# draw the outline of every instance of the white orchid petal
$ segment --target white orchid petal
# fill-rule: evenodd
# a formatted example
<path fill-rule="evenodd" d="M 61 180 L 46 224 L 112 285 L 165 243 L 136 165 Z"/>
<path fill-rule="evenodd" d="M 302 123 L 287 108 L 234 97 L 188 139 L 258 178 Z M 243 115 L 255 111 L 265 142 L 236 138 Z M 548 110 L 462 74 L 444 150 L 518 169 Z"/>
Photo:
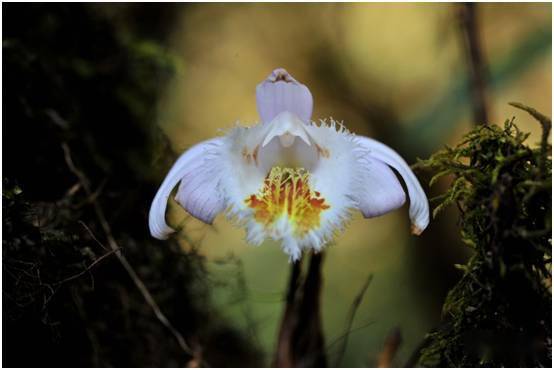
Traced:
<path fill-rule="evenodd" d="M 362 192 L 355 196 L 358 206 L 364 217 L 369 218 L 380 216 L 401 207 L 406 202 L 406 196 L 404 191 L 396 176 L 388 165 L 374 158 L 359 158 L 358 163 L 361 168 L 364 175 Z"/>
<path fill-rule="evenodd" d="M 180 156 L 167 175 L 159 189 L 152 203 L 149 214 L 149 226 L 151 235 L 159 239 L 166 239 L 175 231 L 165 223 L 165 213 L 169 196 L 176 185 L 182 181 L 175 199 L 193 216 L 207 223 L 211 223 L 216 215 L 224 210 L 225 202 L 217 187 L 219 180 L 214 154 L 222 147 L 223 138 L 216 138 L 195 145 Z"/>
<path fill-rule="evenodd" d="M 429 221 L 429 206 L 427 197 L 418 180 L 415 175 L 411 170 L 409 166 L 399 154 L 389 147 L 382 143 L 366 137 L 357 136 L 356 141 L 361 147 L 368 152 L 368 156 L 383 162 L 397 170 L 406 184 L 410 201 L 409 215 L 412 223 L 412 232 L 418 236 L 428 225 Z"/>
<path fill-rule="evenodd" d="M 308 88 L 294 79 L 285 69 L 275 69 L 256 89 L 256 96 L 258 111 L 263 122 L 266 123 L 270 122 L 279 114 L 284 111 L 288 111 L 295 114 L 306 123 L 310 122 L 313 106 L 313 98 Z"/>

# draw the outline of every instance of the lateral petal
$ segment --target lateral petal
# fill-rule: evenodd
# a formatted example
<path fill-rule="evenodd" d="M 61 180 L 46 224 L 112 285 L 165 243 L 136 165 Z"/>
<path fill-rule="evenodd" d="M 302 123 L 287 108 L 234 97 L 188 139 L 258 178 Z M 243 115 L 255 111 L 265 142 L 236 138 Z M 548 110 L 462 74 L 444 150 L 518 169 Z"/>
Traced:
<path fill-rule="evenodd" d="M 429 220 L 429 205 L 427 197 L 418 180 L 408 165 L 401 156 L 392 149 L 384 144 L 375 140 L 361 136 L 357 136 L 356 141 L 362 149 L 367 150 L 367 155 L 371 158 L 381 161 L 397 170 L 406 184 L 410 201 L 409 215 L 412 223 L 412 232 L 418 236 L 428 226 Z"/>
<path fill-rule="evenodd" d="M 399 208 L 405 203 L 406 196 L 404 191 L 396 176 L 389 166 L 377 159 L 366 156 L 358 159 L 358 165 L 362 167 L 363 178 L 363 186 L 361 186 L 360 193 L 355 195 L 358 206 L 364 217 L 369 218 L 380 216 Z"/>
<path fill-rule="evenodd" d="M 193 216 L 206 223 L 211 224 L 216 215 L 225 209 L 225 199 L 218 186 L 221 174 L 218 168 L 218 157 L 223 146 L 223 138 L 215 138 L 195 145 L 181 155 L 170 170 L 159 189 L 152 203 L 149 214 L 149 227 L 152 236 L 159 239 L 167 239 L 175 230 L 167 225 L 165 219 L 165 213 L 169 196 L 177 183 L 181 182 L 176 197 L 177 202 Z"/>

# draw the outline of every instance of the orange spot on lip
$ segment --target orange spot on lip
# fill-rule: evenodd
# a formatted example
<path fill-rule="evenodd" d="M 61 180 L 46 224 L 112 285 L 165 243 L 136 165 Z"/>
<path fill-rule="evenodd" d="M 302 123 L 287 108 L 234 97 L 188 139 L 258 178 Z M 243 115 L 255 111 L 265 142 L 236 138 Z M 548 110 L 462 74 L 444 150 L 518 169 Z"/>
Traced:
<path fill-rule="evenodd" d="M 312 190 L 309 183 L 309 173 L 303 169 L 298 169 L 274 167 L 267 176 L 259 193 L 250 195 L 245 201 L 248 206 L 254 210 L 254 219 L 269 229 L 282 217 L 286 217 L 293 228 L 295 235 L 301 237 L 311 230 L 319 227 L 321 213 L 330 208 L 320 193 Z"/>
<path fill-rule="evenodd" d="M 241 153 L 248 165 L 252 162 L 256 165 L 258 165 L 258 154 L 259 146 L 255 147 L 252 153 L 251 154 L 246 146 L 244 146 Z"/>
<path fill-rule="evenodd" d="M 323 147 L 321 147 L 317 144 L 315 144 L 315 146 L 318 152 L 321 156 L 325 158 L 329 158 L 330 156 L 330 154 L 329 150 Z"/>
<path fill-rule="evenodd" d="M 258 155 L 259 145 L 255 147 L 253 153 L 252 152 L 252 157 L 254 161 L 255 164 L 258 165 Z"/>

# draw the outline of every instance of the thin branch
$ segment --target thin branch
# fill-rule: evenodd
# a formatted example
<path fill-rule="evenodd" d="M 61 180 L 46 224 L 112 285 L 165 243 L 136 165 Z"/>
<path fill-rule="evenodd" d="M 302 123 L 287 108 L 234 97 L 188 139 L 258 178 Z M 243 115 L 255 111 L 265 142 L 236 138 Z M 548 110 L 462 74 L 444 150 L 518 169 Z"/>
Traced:
<path fill-rule="evenodd" d="M 175 338 L 183 351 L 193 358 L 197 358 L 194 351 L 189 347 L 181 333 L 173 326 L 169 320 L 161 310 L 157 303 L 143 282 L 125 257 L 121 252 L 119 246 L 112 233 L 111 228 L 107 220 L 101 207 L 90 188 L 89 183 L 84 173 L 77 168 L 72 160 L 70 148 L 66 143 L 62 143 L 62 148 L 64 152 L 65 160 L 71 172 L 77 176 L 92 204 L 99 222 L 107 238 L 108 244 L 117 257 L 140 292 L 147 303 L 152 309 L 159 322 L 168 329 Z"/>
<path fill-rule="evenodd" d="M 75 209 L 79 209 L 85 205 L 90 204 L 91 204 L 98 198 L 107 182 L 107 179 L 104 179 L 98 187 L 93 193 L 80 203 L 74 206 Z"/>
<path fill-rule="evenodd" d="M 342 334 L 334 339 L 331 343 L 327 345 L 326 350 L 328 352 L 330 351 L 332 347 L 341 341 L 347 336 L 355 332 L 366 328 L 375 323 L 375 322 L 376 321 L 372 320 L 355 328 L 347 331 Z"/>
<path fill-rule="evenodd" d="M 335 364 L 336 368 L 340 367 L 340 364 L 344 356 L 348 342 L 349 334 L 353 331 L 351 330 L 356 313 L 370 284 L 373 279 L 373 274 L 370 274 L 366 280 L 364 284 L 355 298 L 350 308 L 346 323 L 344 339 L 343 338 L 342 344 L 338 352 Z"/>
<path fill-rule="evenodd" d="M 86 229 L 89 234 L 97 244 L 106 250 L 111 250 L 98 240 L 92 231 L 83 221 L 79 220 L 78 222 Z"/>
<path fill-rule="evenodd" d="M 459 15 L 462 34 L 464 41 L 470 78 L 471 93 L 474 119 L 477 125 L 488 125 L 487 95 L 487 67 L 480 39 L 480 32 L 477 18 L 476 9 L 477 4 L 473 3 L 460 3 Z"/>
<path fill-rule="evenodd" d="M 531 115 L 544 126 L 547 130 L 547 134 L 549 133 L 551 126 L 551 119 L 548 117 L 539 112 L 535 109 L 531 107 L 525 105 L 521 103 L 515 102 L 510 102 L 509 105 L 525 111 Z"/>
<path fill-rule="evenodd" d="M 542 127 L 541 144 L 541 163 L 539 163 L 539 167 L 541 174 L 545 174 L 546 168 L 546 161 L 548 153 L 548 140 L 552 126 L 551 119 L 539 112 L 533 108 L 517 102 L 510 102 L 509 104 L 512 106 L 527 112 L 532 116 L 540 123 Z"/>
<path fill-rule="evenodd" d="M 119 250 L 120 249 L 115 249 L 117 250 L 112 250 L 106 253 L 98 258 L 94 261 L 82 271 L 76 274 L 57 282 L 53 284 L 55 285 L 61 285 L 67 282 L 78 278 L 91 270 L 95 265 L 99 263 L 103 260 Z"/>

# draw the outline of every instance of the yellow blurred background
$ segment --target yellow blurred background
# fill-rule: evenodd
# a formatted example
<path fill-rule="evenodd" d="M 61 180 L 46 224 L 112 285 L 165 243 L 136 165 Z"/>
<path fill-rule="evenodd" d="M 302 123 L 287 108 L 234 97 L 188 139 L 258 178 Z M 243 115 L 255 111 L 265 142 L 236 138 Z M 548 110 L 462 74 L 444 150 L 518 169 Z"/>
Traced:
<path fill-rule="evenodd" d="M 472 125 L 471 102 L 463 87 L 467 77 L 467 64 L 460 33 L 456 4 L 197 4 L 184 7 L 178 28 L 173 31 L 172 52 L 180 58 L 183 67 L 159 103 L 159 125 L 171 140 L 174 151 L 180 153 L 194 143 L 217 135 L 237 122 L 248 125 L 258 121 L 255 103 L 255 87 L 275 68 L 282 67 L 311 89 L 314 99 L 314 119 L 332 117 L 357 134 L 371 136 L 395 148 L 411 163 L 448 144 L 454 145 Z M 426 333 L 438 323 L 443 295 L 455 274 L 451 264 L 463 261 L 465 250 L 456 242 L 456 214 L 451 212 L 444 215 L 445 222 L 435 221 L 420 239 L 410 235 L 407 211 L 405 207 L 380 218 L 365 220 L 360 216 L 355 217 L 346 231 L 328 248 L 324 264 L 323 323 L 331 364 L 339 345 L 333 342 L 344 334 L 346 318 L 352 302 L 370 273 L 375 275 L 355 318 L 343 366 L 374 366 L 388 332 L 398 326 L 404 341 L 393 364 L 404 365 Z M 202 225 L 172 203 L 170 222 L 183 225 L 183 248 L 195 246 L 207 257 L 216 288 L 213 294 L 218 306 L 234 322 L 254 339 L 267 355 L 268 363 L 274 350 L 290 266 L 278 243 L 268 242 L 257 248 L 245 244 L 243 230 L 233 228 L 223 216 L 218 217 L 213 227 Z M 489 93 L 491 123 L 499 124 L 515 115 L 519 128 L 532 133 L 530 145 L 538 141 L 539 127 L 532 119 L 508 105 L 511 100 L 525 103 L 550 116 L 552 107 L 551 4 L 479 4 L 478 11 L 481 38 L 490 76 Z M 430 195 L 441 189 L 431 189 Z"/>

